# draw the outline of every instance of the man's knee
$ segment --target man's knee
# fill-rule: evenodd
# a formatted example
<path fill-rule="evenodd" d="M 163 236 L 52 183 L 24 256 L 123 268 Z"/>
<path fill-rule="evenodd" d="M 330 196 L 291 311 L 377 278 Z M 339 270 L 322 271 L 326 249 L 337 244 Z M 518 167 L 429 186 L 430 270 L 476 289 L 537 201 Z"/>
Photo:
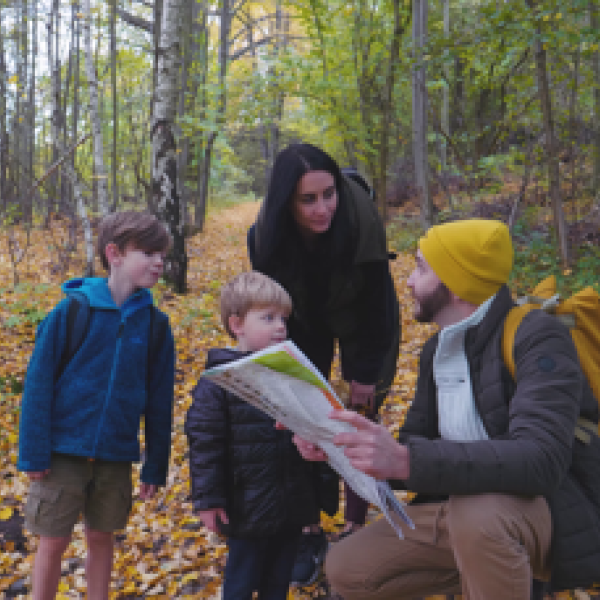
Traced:
<path fill-rule="evenodd" d="M 332 589 L 339 590 L 343 588 L 347 585 L 347 578 L 349 574 L 348 563 L 349 554 L 344 547 L 350 541 L 349 539 L 335 543 L 331 546 L 326 556 L 324 567 L 327 579 L 331 585 Z"/>
<path fill-rule="evenodd" d="M 515 541 L 524 537 L 524 528 L 535 520 L 527 518 L 528 513 L 534 514 L 537 508 L 538 499 L 528 499 L 499 494 L 484 494 L 473 496 L 455 496 L 450 498 L 448 519 L 451 542 L 454 551 L 460 553 L 462 551 L 475 554 L 485 550 L 486 546 L 493 545 L 513 545 Z"/>
<path fill-rule="evenodd" d="M 506 528 L 510 525 L 505 518 L 505 514 L 501 509 L 501 500 L 499 496 L 494 494 L 483 494 L 474 496 L 457 496 L 451 497 L 449 503 L 448 522 L 452 546 L 456 550 L 457 548 L 476 549 L 481 541 L 488 539 L 500 539 L 506 537 Z"/>

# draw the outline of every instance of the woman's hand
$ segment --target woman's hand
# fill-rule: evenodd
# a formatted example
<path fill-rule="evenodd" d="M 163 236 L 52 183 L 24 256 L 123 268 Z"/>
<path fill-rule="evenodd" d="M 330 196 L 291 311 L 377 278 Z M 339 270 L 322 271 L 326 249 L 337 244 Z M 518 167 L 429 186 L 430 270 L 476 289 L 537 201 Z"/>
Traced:
<path fill-rule="evenodd" d="M 220 534 L 219 523 L 225 524 L 229 523 L 227 515 L 223 508 L 216 508 L 203 511 L 198 511 L 198 516 L 202 521 L 207 529 L 216 534 Z"/>
<path fill-rule="evenodd" d="M 362 384 L 356 381 L 352 381 L 350 385 L 350 393 L 349 408 L 356 410 L 362 409 L 369 414 L 373 414 L 375 410 L 375 384 Z"/>
<path fill-rule="evenodd" d="M 316 445 L 295 434 L 292 439 L 302 457 L 306 460 L 313 461 L 327 461 L 328 459 L 327 455 Z"/>

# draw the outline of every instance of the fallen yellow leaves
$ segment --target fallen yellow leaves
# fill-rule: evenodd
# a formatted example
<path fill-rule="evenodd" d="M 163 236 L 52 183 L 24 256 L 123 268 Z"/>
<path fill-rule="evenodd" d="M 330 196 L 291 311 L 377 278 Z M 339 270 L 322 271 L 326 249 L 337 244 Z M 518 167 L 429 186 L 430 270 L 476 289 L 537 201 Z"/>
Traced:
<path fill-rule="evenodd" d="M 246 231 L 257 215 L 258 204 L 249 203 L 209 215 L 204 232 L 188 240 L 189 262 L 189 293 L 179 298 L 160 285 L 154 295 L 161 309 L 169 314 L 177 344 L 177 373 L 171 465 L 167 486 L 150 502 L 135 501 L 127 528 L 116 536 L 112 598 L 141 597 L 174 598 L 218 598 L 226 555 L 226 547 L 222 539 L 207 532 L 193 514 L 189 498 L 189 471 L 187 461 L 187 443 L 183 430 L 186 411 L 191 401 L 190 393 L 202 371 L 208 348 L 232 344 L 219 319 L 219 293 L 221 285 L 239 272 L 250 268 L 246 252 Z M 44 240 L 48 232 L 34 231 L 21 277 L 22 285 L 15 289 L 2 289 L 0 295 L 0 354 L 0 381 L 4 383 L 0 390 L 0 495 L 3 500 L 0 523 L 20 516 L 27 489 L 27 478 L 16 471 L 20 390 L 33 344 L 36 324 L 28 315 L 43 314 L 61 299 L 60 284 L 64 278 L 79 275 L 83 264 L 72 262 L 70 272 L 64 276 L 53 273 L 51 266 L 56 262 Z M 414 391 L 419 348 L 434 328 L 415 323 L 411 318 L 412 304 L 405 282 L 413 266 L 413 258 L 401 254 L 391 266 L 403 312 L 403 339 L 397 375 L 381 412 L 383 422 L 392 430 L 398 428 Z M 83 598 L 85 590 L 85 542 L 83 525 L 78 523 L 63 562 L 63 575 L 58 598 Z M 27 538 L 27 554 L 15 551 L 0 537 L 0 571 L 12 574 L 0 579 L 0 595 L 12 585 L 23 581 L 29 589 L 35 538 Z M 344 523 L 342 512 L 332 517 L 323 516 L 323 526 L 329 533 L 338 530 Z M 289 599 L 300 600 L 313 597 L 318 588 L 292 591 Z M 11 281 L 10 262 L 0 260 L 0 281 Z M 342 389 L 337 360 L 334 366 L 334 384 Z M 0 235 L 0 248 L 6 246 Z M 134 473 L 137 484 L 138 468 Z"/>
<path fill-rule="evenodd" d="M 12 517 L 13 513 L 13 509 L 9 507 L 4 508 L 0 509 L 0 521 L 6 521 Z"/>

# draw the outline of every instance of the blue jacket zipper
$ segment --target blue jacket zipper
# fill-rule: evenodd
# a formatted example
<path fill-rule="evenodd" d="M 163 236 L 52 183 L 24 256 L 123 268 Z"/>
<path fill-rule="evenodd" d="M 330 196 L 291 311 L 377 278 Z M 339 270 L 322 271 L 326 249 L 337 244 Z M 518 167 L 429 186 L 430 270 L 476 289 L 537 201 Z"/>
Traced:
<path fill-rule="evenodd" d="M 98 423 L 98 427 L 93 448 L 93 456 L 95 457 L 98 445 L 99 438 L 109 401 L 112 394 L 112 390 L 114 383 L 116 367 L 118 361 L 123 331 L 125 325 L 125 321 L 121 320 L 117 333 L 117 342 L 113 362 L 111 367 L 111 371 L 108 388 L 101 416 Z"/>

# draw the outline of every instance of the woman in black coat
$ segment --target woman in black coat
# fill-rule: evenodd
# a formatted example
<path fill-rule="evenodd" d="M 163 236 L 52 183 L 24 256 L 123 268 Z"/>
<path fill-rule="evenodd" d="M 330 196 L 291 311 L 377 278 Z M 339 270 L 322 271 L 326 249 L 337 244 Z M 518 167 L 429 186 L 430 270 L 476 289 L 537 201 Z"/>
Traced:
<path fill-rule="evenodd" d="M 362 187 L 342 174 L 336 162 L 320 148 L 307 144 L 292 144 L 279 153 L 274 164 L 269 188 L 256 222 L 248 231 L 248 251 L 253 268 L 275 278 L 290 294 L 293 301 L 293 311 L 288 323 L 289 336 L 328 379 L 337 341 L 340 352 L 343 378 L 350 383 L 350 406 L 374 418 L 394 378 L 401 335 L 399 305 L 390 273 L 384 228 L 373 201 Z M 368 505 L 346 485 L 346 527 L 349 532 L 364 523 Z"/>

